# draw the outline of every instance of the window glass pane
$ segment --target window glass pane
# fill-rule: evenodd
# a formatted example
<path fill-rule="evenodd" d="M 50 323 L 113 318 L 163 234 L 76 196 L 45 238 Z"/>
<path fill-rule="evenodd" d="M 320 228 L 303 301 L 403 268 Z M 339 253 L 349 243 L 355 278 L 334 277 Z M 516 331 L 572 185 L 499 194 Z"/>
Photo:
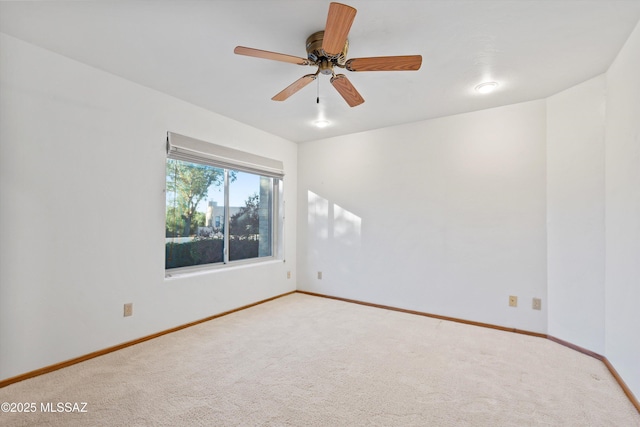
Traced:
<path fill-rule="evenodd" d="M 229 198 L 229 261 L 269 256 L 272 255 L 273 178 L 271 178 L 240 171 L 230 171 Z"/>
<path fill-rule="evenodd" d="M 167 158 L 166 167 L 166 216 L 165 249 L 166 253 L 165 264 L 166 269 L 223 262 L 224 237 L 224 170 L 210 166 Z"/>

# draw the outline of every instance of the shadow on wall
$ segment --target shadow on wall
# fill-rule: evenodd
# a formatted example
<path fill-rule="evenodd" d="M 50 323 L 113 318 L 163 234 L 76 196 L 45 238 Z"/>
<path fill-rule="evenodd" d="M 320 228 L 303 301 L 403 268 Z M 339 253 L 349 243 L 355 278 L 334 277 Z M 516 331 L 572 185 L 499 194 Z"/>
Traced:
<path fill-rule="evenodd" d="M 319 285 L 317 272 L 323 272 L 321 288 L 328 291 L 332 285 L 340 283 L 352 283 L 359 269 L 361 257 L 362 223 L 362 218 L 346 209 L 320 196 L 312 191 L 307 191 L 308 210 L 307 229 L 307 246 L 308 250 L 307 263 L 307 270 L 312 283 Z"/>

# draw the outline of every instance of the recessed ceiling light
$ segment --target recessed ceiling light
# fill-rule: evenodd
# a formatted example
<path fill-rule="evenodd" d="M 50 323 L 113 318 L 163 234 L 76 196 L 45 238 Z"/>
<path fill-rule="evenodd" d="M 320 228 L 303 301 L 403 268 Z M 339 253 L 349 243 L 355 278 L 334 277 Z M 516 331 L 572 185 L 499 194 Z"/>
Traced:
<path fill-rule="evenodd" d="M 325 120 L 316 120 L 314 123 L 316 127 L 320 128 L 324 128 L 328 126 L 329 126 L 329 121 Z"/>
<path fill-rule="evenodd" d="M 485 94 L 489 93 L 496 89 L 498 87 L 498 83 L 494 82 L 485 82 L 476 86 L 475 89 L 478 93 Z"/>

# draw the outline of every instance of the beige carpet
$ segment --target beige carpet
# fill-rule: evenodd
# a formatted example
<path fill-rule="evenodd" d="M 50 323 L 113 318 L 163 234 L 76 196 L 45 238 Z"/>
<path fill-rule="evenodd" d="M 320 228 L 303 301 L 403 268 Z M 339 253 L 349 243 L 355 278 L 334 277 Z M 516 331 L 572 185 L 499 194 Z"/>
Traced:
<path fill-rule="evenodd" d="M 548 340 L 304 295 L 294 294 L 39 377 L 0 389 L 0 402 L 35 402 L 39 411 L 32 414 L 0 413 L 0 426 L 190 426 L 580 426 L 640 426 L 640 416 L 602 363 Z M 87 402 L 86 413 L 42 413 L 40 404 L 50 402 L 53 408 L 59 403 Z"/>

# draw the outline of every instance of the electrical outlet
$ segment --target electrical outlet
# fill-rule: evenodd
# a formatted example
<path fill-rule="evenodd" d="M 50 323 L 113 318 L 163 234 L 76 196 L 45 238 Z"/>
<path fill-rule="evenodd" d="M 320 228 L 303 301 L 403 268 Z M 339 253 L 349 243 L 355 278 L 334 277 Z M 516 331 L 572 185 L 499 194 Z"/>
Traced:
<path fill-rule="evenodd" d="M 322 273 L 323 272 L 319 271 L 318 270 L 317 275 L 318 280 L 321 280 L 322 278 Z"/>
<path fill-rule="evenodd" d="M 291 279 L 291 271 L 287 271 L 287 279 Z"/>
<path fill-rule="evenodd" d="M 517 307 L 517 296 L 509 296 L 509 306 L 513 307 Z"/>
<path fill-rule="evenodd" d="M 124 317 L 132 316 L 133 312 L 133 304 L 131 303 L 127 303 L 125 304 L 124 305 Z"/>
<path fill-rule="evenodd" d="M 532 308 L 535 310 L 541 310 L 541 299 L 539 298 L 533 298 L 532 303 Z"/>

